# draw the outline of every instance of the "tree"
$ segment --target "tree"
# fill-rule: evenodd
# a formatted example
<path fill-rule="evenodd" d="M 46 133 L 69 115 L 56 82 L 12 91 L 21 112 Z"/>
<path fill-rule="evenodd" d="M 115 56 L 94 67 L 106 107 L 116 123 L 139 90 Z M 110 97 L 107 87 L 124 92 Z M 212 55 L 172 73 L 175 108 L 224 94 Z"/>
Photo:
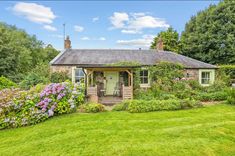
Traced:
<path fill-rule="evenodd" d="M 155 37 L 153 42 L 151 43 L 151 47 L 149 48 L 154 49 L 156 49 L 157 42 L 158 42 L 160 36 L 162 38 L 164 47 L 162 48 L 166 51 L 180 52 L 179 51 L 179 34 L 171 27 L 166 30 L 167 31 L 162 31 Z"/>
<path fill-rule="evenodd" d="M 191 17 L 190 21 L 186 24 L 185 29 L 182 33 L 181 38 L 182 50 L 182 54 L 208 63 L 217 64 L 224 64 L 235 63 L 235 1 L 226 0 L 221 2 L 217 5 L 210 5 L 206 10 L 198 12 L 196 16 Z"/>
<path fill-rule="evenodd" d="M 3 76 L 10 78 L 11 80 L 18 81 L 22 80 L 24 74 L 32 70 L 38 64 L 42 62 L 46 63 L 48 64 L 50 60 L 54 58 L 58 53 L 53 47 L 48 46 L 44 48 L 44 45 L 42 41 L 38 41 L 36 37 L 37 36 L 31 36 L 27 34 L 24 30 L 19 29 L 14 26 L 9 25 L 0 22 L 0 75 Z"/>

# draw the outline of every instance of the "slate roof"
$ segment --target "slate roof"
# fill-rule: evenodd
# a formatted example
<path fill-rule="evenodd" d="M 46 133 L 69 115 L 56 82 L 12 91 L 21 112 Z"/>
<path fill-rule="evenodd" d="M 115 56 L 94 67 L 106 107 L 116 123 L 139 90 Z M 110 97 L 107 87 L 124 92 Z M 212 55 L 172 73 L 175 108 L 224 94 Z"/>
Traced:
<path fill-rule="evenodd" d="M 51 65 L 53 66 L 60 65 L 74 65 L 82 67 L 101 67 L 106 66 L 107 68 L 107 64 L 109 64 L 126 61 L 131 62 L 138 62 L 142 65 L 154 65 L 157 63 L 164 61 L 183 64 L 182 65 L 186 68 L 202 68 L 206 69 L 217 68 L 216 66 L 196 60 L 176 53 L 167 51 L 145 50 L 127 50 L 129 49 L 124 50 L 120 49 L 121 50 L 115 49 L 68 49 L 63 52 L 62 52 L 55 58 L 51 61 Z"/>

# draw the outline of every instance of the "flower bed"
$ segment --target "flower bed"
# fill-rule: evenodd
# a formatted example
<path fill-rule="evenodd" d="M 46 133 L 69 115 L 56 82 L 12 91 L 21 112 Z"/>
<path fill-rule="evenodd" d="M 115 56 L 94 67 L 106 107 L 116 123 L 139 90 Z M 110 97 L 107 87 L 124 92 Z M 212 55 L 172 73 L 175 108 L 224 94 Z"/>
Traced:
<path fill-rule="evenodd" d="M 55 115 L 74 112 L 78 105 L 82 104 L 84 100 L 84 84 L 73 84 L 69 82 L 65 82 L 63 83 L 56 83 L 50 84 L 44 88 L 45 87 L 36 87 L 28 91 L 22 91 L 18 89 L 10 90 L 5 90 L 1 91 L 0 96 L 5 98 L 1 98 L 0 103 L 0 129 L 24 126 L 38 123 L 43 121 L 50 117 Z"/>

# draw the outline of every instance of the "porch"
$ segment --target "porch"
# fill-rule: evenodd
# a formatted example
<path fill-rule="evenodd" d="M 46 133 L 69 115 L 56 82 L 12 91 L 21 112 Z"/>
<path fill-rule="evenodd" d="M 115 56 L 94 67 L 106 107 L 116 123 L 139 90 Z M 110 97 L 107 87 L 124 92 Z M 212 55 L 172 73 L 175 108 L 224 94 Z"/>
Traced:
<path fill-rule="evenodd" d="M 133 97 L 133 72 L 132 68 L 111 68 L 105 67 L 107 68 L 86 68 L 84 69 L 85 73 L 86 89 L 86 93 L 88 97 L 88 100 L 94 102 L 98 102 L 107 105 L 113 105 L 127 99 L 132 99 Z"/>

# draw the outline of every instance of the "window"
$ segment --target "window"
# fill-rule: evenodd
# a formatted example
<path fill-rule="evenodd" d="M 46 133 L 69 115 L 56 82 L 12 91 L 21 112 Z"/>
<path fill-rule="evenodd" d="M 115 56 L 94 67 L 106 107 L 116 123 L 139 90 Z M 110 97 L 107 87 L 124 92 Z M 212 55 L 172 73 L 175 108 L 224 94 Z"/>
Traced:
<path fill-rule="evenodd" d="M 201 84 L 210 84 L 210 72 L 202 72 L 201 75 Z"/>
<path fill-rule="evenodd" d="M 140 71 L 140 83 L 143 84 L 148 84 L 149 83 L 148 76 L 148 70 L 144 70 Z"/>
<path fill-rule="evenodd" d="M 84 73 L 82 69 L 80 68 L 76 68 L 75 71 L 75 82 L 79 82 L 84 81 Z"/>

